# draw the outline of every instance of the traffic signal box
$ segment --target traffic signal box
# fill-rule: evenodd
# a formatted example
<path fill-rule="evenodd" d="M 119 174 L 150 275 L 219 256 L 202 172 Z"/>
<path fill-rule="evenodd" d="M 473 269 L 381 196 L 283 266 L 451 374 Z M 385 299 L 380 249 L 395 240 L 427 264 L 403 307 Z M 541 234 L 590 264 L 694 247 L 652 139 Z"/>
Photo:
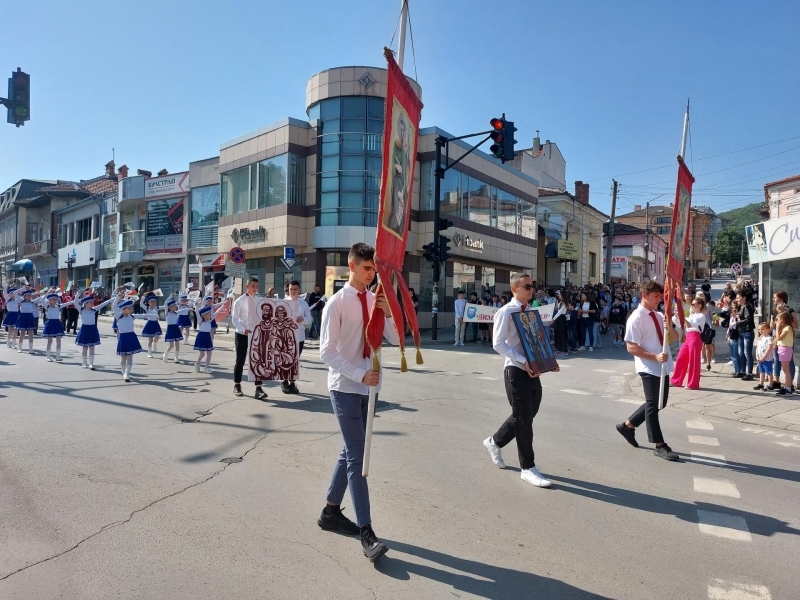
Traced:
<path fill-rule="evenodd" d="M 506 120 L 504 112 L 502 118 L 494 118 L 489 122 L 493 130 L 490 137 L 494 143 L 490 149 L 492 155 L 501 160 L 502 163 L 513 160 L 515 153 L 514 146 L 516 142 L 513 133 L 518 130 L 511 121 Z"/>
<path fill-rule="evenodd" d="M 22 71 L 19 67 L 11 76 L 8 80 L 7 117 L 7 122 L 18 126 L 23 126 L 26 121 L 30 120 L 30 75 Z"/>

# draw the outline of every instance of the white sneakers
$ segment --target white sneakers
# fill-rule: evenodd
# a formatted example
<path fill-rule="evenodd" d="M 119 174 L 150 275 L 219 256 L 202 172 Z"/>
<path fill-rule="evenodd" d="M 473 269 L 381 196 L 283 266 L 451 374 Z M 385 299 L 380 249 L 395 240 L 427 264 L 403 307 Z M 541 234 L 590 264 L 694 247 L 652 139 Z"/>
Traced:
<path fill-rule="evenodd" d="M 87 367 L 88 369 L 88 362 L 86 358 L 82 358 L 82 368 L 86 369 Z"/>
<path fill-rule="evenodd" d="M 165 362 L 167 362 L 168 356 L 168 352 L 165 351 L 163 354 L 162 360 Z"/>
<path fill-rule="evenodd" d="M 201 367 L 199 361 L 197 361 L 194 366 L 195 368 L 195 372 L 198 372 L 199 374 Z"/>
<path fill-rule="evenodd" d="M 47 351 L 46 358 L 47 362 L 53 362 L 53 360 L 50 351 Z"/>
<path fill-rule="evenodd" d="M 204 373 L 207 374 L 212 374 L 212 370 L 208 367 L 205 367 L 204 369 Z"/>
<path fill-rule="evenodd" d="M 593 352 L 594 348 L 591 346 L 589 346 L 588 349 L 589 352 Z"/>
<path fill-rule="evenodd" d="M 148 356 L 148 358 L 153 358 L 153 355 L 151 350 L 148 350 L 147 354 Z"/>
<path fill-rule="evenodd" d="M 548 488 L 552 486 L 551 482 L 544 477 L 537 467 L 533 467 L 529 469 L 525 469 L 521 471 L 521 479 L 535 486 L 539 487 Z"/>
<path fill-rule="evenodd" d="M 497 466 L 502 469 L 507 468 L 502 457 L 501 450 L 494 442 L 491 436 L 484 440 L 483 444 L 488 451 L 493 462 Z"/>

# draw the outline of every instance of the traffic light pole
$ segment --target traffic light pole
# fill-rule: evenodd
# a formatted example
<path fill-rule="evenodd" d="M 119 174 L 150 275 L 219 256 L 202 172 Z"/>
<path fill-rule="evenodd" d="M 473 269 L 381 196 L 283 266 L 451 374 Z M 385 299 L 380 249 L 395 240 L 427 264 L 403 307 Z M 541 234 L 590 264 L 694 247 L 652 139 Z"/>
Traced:
<path fill-rule="evenodd" d="M 440 135 L 435 138 L 434 208 L 434 223 L 433 242 L 436 246 L 432 262 L 432 276 L 433 280 L 432 287 L 431 310 L 431 340 L 438 341 L 439 280 L 440 282 L 442 265 L 440 258 L 439 246 L 441 233 L 440 226 L 440 199 L 441 181 L 448 170 L 460 162 L 484 143 L 490 139 L 490 135 L 494 130 L 481 132 L 450 138 Z M 474 146 L 451 164 L 449 158 L 449 142 L 474 137 L 479 135 L 488 135 L 485 139 Z M 445 147 L 446 165 L 442 165 L 442 151 Z"/>

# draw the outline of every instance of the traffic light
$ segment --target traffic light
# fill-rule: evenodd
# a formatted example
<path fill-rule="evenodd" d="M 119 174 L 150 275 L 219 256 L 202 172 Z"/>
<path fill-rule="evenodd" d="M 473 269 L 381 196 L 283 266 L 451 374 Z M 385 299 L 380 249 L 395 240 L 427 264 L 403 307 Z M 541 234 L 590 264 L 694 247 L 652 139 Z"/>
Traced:
<path fill-rule="evenodd" d="M 439 221 L 439 231 L 443 231 L 448 229 L 454 225 L 453 221 L 450 220 L 446 218 L 440 218 Z"/>
<path fill-rule="evenodd" d="M 436 244 L 433 242 L 423 245 L 423 257 L 428 260 L 432 262 L 436 259 L 438 251 Z"/>
<path fill-rule="evenodd" d="M 451 238 L 441 235 L 439 237 L 439 261 L 442 263 L 446 263 L 450 256 L 450 251 L 451 249 L 449 245 Z"/>
<path fill-rule="evenodd" d="M 491 119 L 490 124 L 493 130 L 489 137 L 495 142 L 490 149 L 493 156 L 500 159 L 502 163 L 513 160 L 515 155 L 514 146 L 516 142 L 513 133 L 518 130 L 511 121 L 506 120 L 504 112 L 502 118 L 495 118 Z"/>
<path fill-rule="evenodd" d="M 30 75 L 22 71 L 19 67 L 11 76 L 8 80 L 7 122 L 14 124 L 18 127 L 24 125 L 24 122 L 30 120 Z"/>

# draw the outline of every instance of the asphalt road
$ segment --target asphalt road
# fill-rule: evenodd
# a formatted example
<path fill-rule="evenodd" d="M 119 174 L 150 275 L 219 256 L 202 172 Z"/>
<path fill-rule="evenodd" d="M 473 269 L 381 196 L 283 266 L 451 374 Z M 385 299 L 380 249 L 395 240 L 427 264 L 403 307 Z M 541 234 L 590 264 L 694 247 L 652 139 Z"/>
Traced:
<path fill-rule="evenodd" d="M 358 540 L 321 531 L 315 524 L 341 441 L 326 392 L 325 371 L 314 348 L 304 354 L 299 396 L 286 396 L 272 385 L 268 402 L 231 396 L 232 353 L 228 347 L 214 352 L 215 374 L 196 374 L 191 366 L 135 356 L 132 383 L 122 382 L 111 336 L 104 335 L 94 373 L 80 368 L 77 349 L 68 338 L 63 364 L 0 348 L 0 598 L 238 598 L 462 598 L 799 599 L 800 513 L 798 509 L 800 445 L 769 430 L 669 409 L 662 413 L 664 435 L 683 460 L 672 464 L 654 457 L 642 429 L 639 450 L 629 447 L 613 427 L 632 411 L 640 392 L 626 351 L 606 348 L 562 361 L 562 372 L 544 376 L 544 401 L 533 425 L 537 464 L 555 485 L 542 490 L 520 480 L 514 444 L 505 449 L 506 471 L 494 467 L 481 443 L 508 415 L 500 358 L 486 347 L 424 349 L 425 364 L 401 375 L 397 349 L 384 349 L 385 379 L 376 421 L 370 482 L 374 528 L 391 549 L 374 567 L 362 556 Z M 345 512 L 352 517 L 351 501 L 345 497 Z"/>

